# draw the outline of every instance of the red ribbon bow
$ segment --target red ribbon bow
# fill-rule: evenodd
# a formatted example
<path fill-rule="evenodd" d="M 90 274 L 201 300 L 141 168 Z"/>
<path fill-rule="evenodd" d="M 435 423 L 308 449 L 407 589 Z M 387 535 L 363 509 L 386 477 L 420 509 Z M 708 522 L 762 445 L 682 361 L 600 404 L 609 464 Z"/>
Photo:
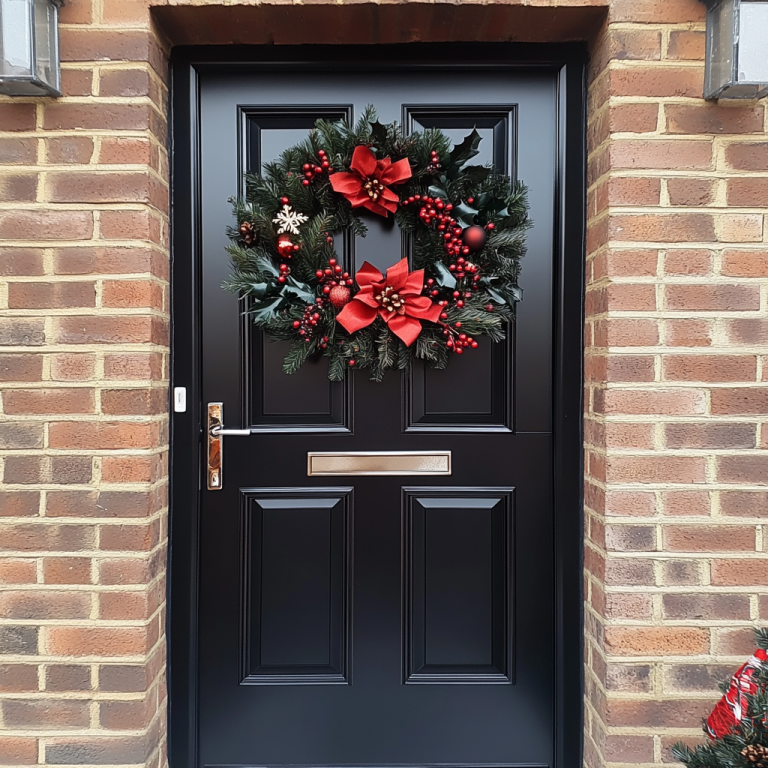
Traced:
<path fill-rule="evenodd" d="M 378 315 L 407 346 L 411 345 L 421 332 L 421 319 L 436 323 L 443 308 L 421 294 L 424 281 L 424 269 L 409 273 L 407 259 L 403 259 L 387 270 L 386 278 L 371 263 L 365 262 L 355 276 L 360 289 L 335 319 L 351 334 L 371 324 Z"/>
<path fill-rule="evenodd" d="M 402 183 L 412 176 L 408 159 L 402 159 L 394 163 L 388 157 L 377 161 L 372 151 L 367 146 L 357 146 L 354 150 L 349 172 L 339 172 L 331 174 L 329 179 L 334 191 L 343 195 L 351 204 L 353 208 L 363 207 L 386 217 L 389 212 L 396 213 L 399 197 L 387 187 Z"/>

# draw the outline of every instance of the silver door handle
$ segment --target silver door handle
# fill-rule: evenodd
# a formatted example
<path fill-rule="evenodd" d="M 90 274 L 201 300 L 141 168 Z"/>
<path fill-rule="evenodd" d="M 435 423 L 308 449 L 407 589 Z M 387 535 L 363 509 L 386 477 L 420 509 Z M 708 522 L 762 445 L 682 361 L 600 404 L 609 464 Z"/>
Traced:
<path fill-rule="evenodd" d="M 252 429 L 226 429 L 223 425 L 223 402 L 208 403 L 207 416 L 207 488 L 211 491 L 221 490 L 223 486 L 223 436 L 245 436 L 251 434 Z"/>
<path fill-rule="evenodd" d="M 210 433 L 213 437 L 224 436 L 246 436 L 252 433 L 252 429 L 228 429 L 221 426 L 215 426 L 210 428 Z"/>

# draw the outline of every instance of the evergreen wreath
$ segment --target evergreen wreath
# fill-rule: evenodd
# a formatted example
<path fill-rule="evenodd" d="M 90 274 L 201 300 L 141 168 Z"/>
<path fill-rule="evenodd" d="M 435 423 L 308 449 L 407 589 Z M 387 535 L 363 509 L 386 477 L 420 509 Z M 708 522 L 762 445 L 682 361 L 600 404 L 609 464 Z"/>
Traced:
<path fill-rule="evenodd" d="M 759 627 L 755 632 L 755 642 L 758 647 L 753 656 L 739 668 L 730 681 L 724 682 L 720 687 L 723 696 L 704 723 L 704 731 L 710 740 L 692 749 L 682 742 L 676 744 L 672 751 L 675 758 L 690 768 L 768 768 L 768 630 Z"/>
<path fill-rule="evenodd" d="M 331 380 L 343 380 L 347 368 L 366 368 L 377 382 L 388 369 L 407 370 L 414 355 L 434 368 L 445 368 L 451 355 L 477 347 L 479 336 L 501 342 L 522 293 L 517 283 L 529 220 L 526 187 L 487 167 L 466 164 L 477 154 L 481 138 L 475 129 L 457 146 L 437 128 L 405 135 L 397 123 L 382 125 L 370 105 L 356 125 L 318 120 L 307 140 L 284 151 L 275 162 L 265 164 L 262 174 L 245 174 L 245 199 L 232 199 L 237 226 L 228 228 L 232 275 L 223 286 L 246 300 L 246 310 L 271 340 L 291 342 L 283 371 L 294 374 L 308 358 L 324 356 L 329 360 L 328 375 Z M 397 226 L 412 236 L 412 273 L 405 258 L 387 270 L 386 277 L 366 262 L 353 278 L 334 249 L 334 233 L 364 236 L 368 229 L 360 215 L 362 209 L 384 216 L 394 215 Z"/>

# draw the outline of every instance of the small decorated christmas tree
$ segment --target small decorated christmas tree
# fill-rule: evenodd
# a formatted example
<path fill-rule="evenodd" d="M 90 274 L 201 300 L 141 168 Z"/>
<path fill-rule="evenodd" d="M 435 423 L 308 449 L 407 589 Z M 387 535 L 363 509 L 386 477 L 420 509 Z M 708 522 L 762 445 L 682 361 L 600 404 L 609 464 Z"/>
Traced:
<path fill-rule="evenodd" d="M 692 749 L 682 743 L 677 743 L 673 749 L 674 757 L 690 768 L 768 768 L 768 629 L 757 629 L 754 634 L 758 650 L 734 675 L 731 680 L 721 685 L 723 696 L 704 724 L 704 731 L 709 737 L 709 741 Z"/>

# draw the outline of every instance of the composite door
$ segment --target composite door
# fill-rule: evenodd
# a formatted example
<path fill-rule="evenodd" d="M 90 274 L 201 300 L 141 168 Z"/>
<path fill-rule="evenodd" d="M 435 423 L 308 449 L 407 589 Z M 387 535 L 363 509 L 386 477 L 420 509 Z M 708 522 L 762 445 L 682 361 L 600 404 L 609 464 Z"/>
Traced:
<path fill-rule="evenodd" d="M 200 194 L 202 259 L 202 403 L 223 402 L 225 427 L 250 429 L 250 435 L 224 438 L 222 490 L 202 491 L 199 565 L 198 644 L 198 761 L 206 766 L 552 765 L 555 746 L 552 380 L 552 284 L 557 132 L 557 81 L 553 72 L 487 69 L 326 70 L 316 67 L 200 76 Z M 328 383 L 323 360 L 290 377 L 280 371 L 284 348 L 263 341 L 234 297 L 219 288 L 228 273 L 224 232 L 232 217 L 227 198 L 238 192 L 242 170 L 255 169 L 307 134 L 317 117 L 355 120 L 367 104 L 374 104 L 382 122 L 397 120 L 414 129 L 436 126 L 459 140 L 476 127 L 483 138 L 479 160 L 528 183 L 533 224 L 521 279 L 525 295 L 506 344 L 482 343 L 438 372 L 416 365 L 408 375 L 389 373 L 382 384 L 369 381 L 364 371 L 353 372 L 344 383 Z M 308 475 L 308 452 L 452 452 L 451 475 Z M 390 221 L 371 215 L 367 237 L 336 245 L 355 268 L 367 260 L 383 270 L 407 254 L 408 243 Z"/>

